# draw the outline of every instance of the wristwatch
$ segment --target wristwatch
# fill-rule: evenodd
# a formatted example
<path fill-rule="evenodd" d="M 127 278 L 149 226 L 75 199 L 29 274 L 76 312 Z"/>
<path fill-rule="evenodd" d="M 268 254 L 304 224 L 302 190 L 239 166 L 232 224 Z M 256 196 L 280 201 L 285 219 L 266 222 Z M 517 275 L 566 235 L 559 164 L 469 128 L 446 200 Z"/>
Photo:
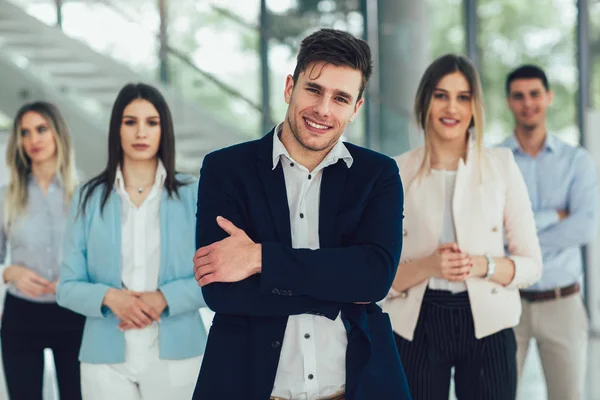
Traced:
<path fill-rule="evenodd" d="M 488 280 L 494 275 L 495 271 L 496 264 L 492 257 L 487 254 L 486 253 L 485 257 L 487 260 L 488 264 L 487 273 L 484 279 Z"/>

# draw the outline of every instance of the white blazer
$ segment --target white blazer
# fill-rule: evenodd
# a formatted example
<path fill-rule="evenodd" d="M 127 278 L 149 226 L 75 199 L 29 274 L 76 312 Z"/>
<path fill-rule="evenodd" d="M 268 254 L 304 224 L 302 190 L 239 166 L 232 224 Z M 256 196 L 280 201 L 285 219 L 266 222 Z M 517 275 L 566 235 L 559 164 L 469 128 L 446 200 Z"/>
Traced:
<path fill-rule="evenodd" d="M 458 246 L 464 251 L 473 255 L 505 256 L 503 227 L 507 238 L 509 255 L 516 267 L 513 281 L 505 286 L 480 278 L 468 278 L 466 284 L 474 320 L 476 337 L 481 338 L 518 324 L 521 313 L 521 304 L 518 290 L 534 283 L 541 277 L 542 259 L 533 213 L 526 186 L 511 151 L 504 148 L 484 148 L 480 158 L 471 146 L 466 162 L 461 158 L 457 171 L 452 210 Z M 442 176 L 431 174 L 416 177 L 424 156 L 424 149 L 420 147 L 396 158 L 405 190 L 405 212 L 402 253 L 399 268 L 408 261 L 429 256 L 438 248 L 444 215 L 445 181 Z M 428 279 L 394 297 L 390 295 L 383 303 L 384 310 L 389 313 L 394 331 L 407 340 L 412 341 Z"/>

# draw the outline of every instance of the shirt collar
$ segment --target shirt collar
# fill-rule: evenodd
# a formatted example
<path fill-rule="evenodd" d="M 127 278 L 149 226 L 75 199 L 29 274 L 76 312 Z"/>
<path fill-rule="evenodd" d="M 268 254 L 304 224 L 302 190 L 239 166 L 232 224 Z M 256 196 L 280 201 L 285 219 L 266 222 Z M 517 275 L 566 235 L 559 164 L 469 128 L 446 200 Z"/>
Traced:
<path fill-rule="evenodd" d="M 62 185 L 62 180 L 59 178 L 57 174 L 54 174 L 50 182 L 50 186 L 55 186 L 62 189 L 63 183 Z M 39 186 L 38 182 L 35 178 L 31 172 L 27 176 L 27 181 L 29 185 L 32 185 Z"/>
<path fill-rule="evenodd" d="M 353 158 L 341 139 L 340 139 L 330 151 L 317 169 L 325 167 L 337 163 L 341 158 L 345 163 L 349 169 L 353 163 Z M 287 150 L 281 141 L 278 135 L 282 132 L 283 123 L 281 123 L 276 126 L 273 136 L 273 169 L 275 169 L 280 161 L 282 155 L 293 161 Z"/>
<path fill-rule="evenodd" d="M 555 136 L 549 133 L 548 132 L 546 136 L 545 145 L 544 143 L 545 148 L 553 152 L 555 152 L 557 148 L 557 140 Z"/>
<path fill-rule="evenodd" d="M 516 134 L 513 134 L 505 140 L 504 144 L 508 147 L 514 152 L 519 152 L 525 154 L 521 147 L 519 142 L 516 137 Z M 557 146 L 557 139 L 551 134 L 547 132 L 545 141 L 543 146 L 543 150 L 547 150 L 555 153 Z"/>
<path fill-rule="evenodd" d="M 152 190 L 156 189 L 160 190 L 163 186 L 167 175 L 166 170 L 161 160 L 159 159 L 157 164 L 157 168 L 156 170 L 154 183 L 152 187 Z M 114 184 L 117 189 L 123 193 L 127 192 L 124 185 L 124 179 L 120 165 L 117 168 L 117 170 Z"/>

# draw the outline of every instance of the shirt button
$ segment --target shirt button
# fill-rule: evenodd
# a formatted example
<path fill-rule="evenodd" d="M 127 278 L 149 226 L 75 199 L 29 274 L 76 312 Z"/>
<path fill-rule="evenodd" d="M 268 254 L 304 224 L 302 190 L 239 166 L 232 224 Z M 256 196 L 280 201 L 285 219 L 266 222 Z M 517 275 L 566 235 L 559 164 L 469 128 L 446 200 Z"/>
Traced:
<path fill-rule="evenodd" d="M 309 339 L 310 338 L 310 334 L 306 333 L 304 336 L 305 339 Z"/>
<path fill-rule="evenodd" d="M 300 218 L 304 218 L 304 214 L 302 213 L 299 214 Z"/>
<path fill-rule="evenodd" d="M 294 167 L 295 164 L 292 162 L 291 164 L 290 162 L 290 167 Z"/>
<path fill-rule="evenodd" d="M 312 380 L 314 377 L 314 375 L 313 374 L 309 374 L 308 377 L 308 379 Z"/>
<path fill-rule="evenodd" d="M 276 349 L 280 348 L 281 344 L 279 341 L 274 341 L 271 343 L 271 347 L 274 349 Z"/>
<path fill-rule="evenodd" d="M 308 177 L 309 181 L 311 178 L 311 174 L 309 174 Z"/>

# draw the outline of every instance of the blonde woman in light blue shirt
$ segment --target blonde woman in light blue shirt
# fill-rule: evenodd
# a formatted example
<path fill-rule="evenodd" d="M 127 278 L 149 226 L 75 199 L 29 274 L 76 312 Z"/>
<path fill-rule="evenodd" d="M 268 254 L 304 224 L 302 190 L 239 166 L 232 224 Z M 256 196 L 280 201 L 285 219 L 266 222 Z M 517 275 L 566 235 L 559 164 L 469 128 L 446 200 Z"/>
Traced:
<path fill-rule="evenodd" d="M 61 400 L 81 400 L 78 353 L 81 341 L 84 320 L 81 316 L 56 304 L 56 283 L 59 275 L 62 241 L 67 215 L 68 206 L 75 189 L 74 164 L 71 152 L 71 140 L 67 126 L 56 106 L 46 102 L 34 102 L 23 106 L 17 113 L 7 148 L 6 160 L 10 173 L 9 185 L 0 189 L 0 260 L 3 264 L 0 268 L 0 272 L 7 287 L 1 333 L 2 356 L 8 394 L 11 399 L 42 399 L 42 392 L 45 348 L 50 348 L 53 352 Z M 10 264 L 7 256 L 10 252 Z"/>

